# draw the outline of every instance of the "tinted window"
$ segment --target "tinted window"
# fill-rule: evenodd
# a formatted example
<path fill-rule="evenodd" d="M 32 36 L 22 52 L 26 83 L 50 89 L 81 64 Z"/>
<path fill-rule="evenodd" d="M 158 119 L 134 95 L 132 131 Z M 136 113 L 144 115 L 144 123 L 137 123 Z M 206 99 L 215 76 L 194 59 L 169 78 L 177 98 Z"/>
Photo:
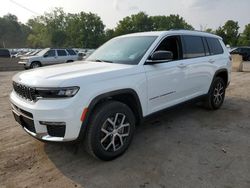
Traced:
<path fill-rule="evenodd" d="M 67 54 L 65 50 L 57 50 L 58 57 L 59 56 L 67 56 Z"/>
<path fill-rule="evenodd" d="M 67 52 L 71 55 L 76 55 L 76 52 L 75 51 L 71 49 L 67 49 Z"/>
<path fill-rule="evenodd" d="M 166 38 L 160 43 L 160 44 L 155 51 L 169 51 L 173 53 L 173 60 L 177 60 L 183 58 L 181 57 L 180 48 L 179 37 L 177 36 L 171 36 Z"/>
<path fill-rule="evenodd" d="M 205 56 L 205 50 L 203 44 L 202 38 L 198 36 L 183 36 L 184 52 L 184 58 L 192 58 Z"/>
<path fill-rule="evenodd" d="M 0 56 L 5 57 L 9 57 L 10 55 L 10 54 L 9 50 L 5 49 L 0 49 Z"/>
<path fill-rule="evenodd" d="M 222 48 L 220 43 L 218 39 L 214 38 L 206 38 L 210 51 L 210 55 L 215 55 L 224 53 L 223 52 L 223 48 Z"/>

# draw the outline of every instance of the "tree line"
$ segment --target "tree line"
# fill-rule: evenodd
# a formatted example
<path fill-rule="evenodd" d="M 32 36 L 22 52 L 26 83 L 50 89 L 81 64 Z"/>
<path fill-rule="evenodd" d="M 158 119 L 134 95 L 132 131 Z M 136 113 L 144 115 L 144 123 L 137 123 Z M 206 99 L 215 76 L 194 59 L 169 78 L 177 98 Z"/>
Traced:
<path fill-rule="evenodd" d="M 183 29 L 194 30 L 193 26 L 187 23 L 184 18 L 178 15 L 160 16 L 150 16 L 143 12 L 126 17 L 119 21 L 117 25 L 114 29 L 105 29 L 105 25 L 99 16 L 95 14 L 82 12 L 74 14 L 64 12 L 62 8 L 57 8 L 52 11 L 43 15 L 31 19 L 25 24 L 20 23 L 15 15 L 10 14 L 0 17 L 0 47 L 13 48 L 27 47 L 32 48 L 57 47 L 93 48 L 96 48 L 111 38 L 124 34 L 147 31 L 155 31 L 175 29 Z M 207 29 L 204 31 L 216 34 L 222 37 L 225 43 L 231 46 L 244 45 L 250 45 L 250 23 L 246 25 L 242 34 L 239 33 L 239 26 L 237 21 L 229 20 L 225 24 L 214 31 L 211 29 Z"/>

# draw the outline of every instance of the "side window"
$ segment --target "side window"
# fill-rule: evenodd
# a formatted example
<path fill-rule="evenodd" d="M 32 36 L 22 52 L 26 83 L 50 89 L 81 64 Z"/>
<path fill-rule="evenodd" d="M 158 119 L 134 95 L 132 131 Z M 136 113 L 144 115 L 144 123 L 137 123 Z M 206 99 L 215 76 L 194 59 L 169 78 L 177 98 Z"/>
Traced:
<path fill-rule="evenodd" d="M 46 52 L 44 56 L 49 57 L 55 57 L 55 50 L 48 50 L 50 51 Z"/>
<path fill-rule="evenodd" d="M 71 49 L 67 49 L 67 51 L 69 54 L 70 55 L 76 55 L 76 52 L 75 51 Z"/>
<path fill-rule="evenodd" d="M 179 37 L 177 36 L 171 36 L 166 38 L 165 38 L 156 49 L 155 51 L 171 51 L 173 54 L 173 60 L 177 60 L 182 58 L 181 51 L 180 52 L 181 48 L 180 46 Z"/>
<path fill-rule="evenodd" d="M 67 54 L 65 50 L 57 50 L 58 57 L 59 56 L 67 56 Z"/>
<path fill-rule="evenodd" d="M 191 58 L 202 57 L 206 55 L 203 43 L 202 38 L 198 36 L 191 36 L 185 35 L 187 36 L 183 36 L 184 52 L 184 58 Z"/>
<path fill-rule="evenodd" d="M 224 52 L 222 47 L 218 39 L 216 38 L 206 38 L 210 51 L 210 55 L 214 55 L 221 54 Z"/>

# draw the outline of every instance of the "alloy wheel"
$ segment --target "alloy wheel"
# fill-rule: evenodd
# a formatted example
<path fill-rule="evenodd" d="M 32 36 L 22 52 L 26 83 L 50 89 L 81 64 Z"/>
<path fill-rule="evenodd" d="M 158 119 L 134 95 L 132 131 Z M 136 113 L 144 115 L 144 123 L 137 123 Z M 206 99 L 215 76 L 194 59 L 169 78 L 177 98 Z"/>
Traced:
<path fill-rule="evenodd" d="M 215 105 L 219 105 L 223 100 L 224 91 L 224 87 L 222 83 L 220 82 L 218 83 L 217 84 L 215 88 L 214 87 L 213 100 Z"/>
<path fill-rule="evenodd" d="M 129 136 L 130 132 L 130 124 L 127 119 L 126 115 L 121 113 L 116 113 L 116 114 L 112 116 L 107 118 L 105 122 L 103 124 L 101 128 L 101 132 L 100 141 L 101 145 L 105 151 L 111 152 L 115 152 L 123 147 Z"/>

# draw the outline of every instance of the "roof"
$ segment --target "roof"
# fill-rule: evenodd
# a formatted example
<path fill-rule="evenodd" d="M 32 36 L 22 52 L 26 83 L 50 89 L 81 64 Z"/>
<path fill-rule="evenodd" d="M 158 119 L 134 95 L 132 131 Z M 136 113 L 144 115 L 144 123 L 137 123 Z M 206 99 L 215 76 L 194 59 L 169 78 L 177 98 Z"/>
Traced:
<path fill-rule="evenodd" d="M 129 34 L 121 36 L 119 37 L 134 36 L 155 36 L 160 37 L 158 36 L 173 35 L 173 34 L 180 35 L 192 35 L 199 36 L 210 37 L 217 38 L 221 39 L 221 37 L 210 33 L 200 31 L 190 30 L 171 30 L 167 31 L 158 31 L 142 32 Z"/>

